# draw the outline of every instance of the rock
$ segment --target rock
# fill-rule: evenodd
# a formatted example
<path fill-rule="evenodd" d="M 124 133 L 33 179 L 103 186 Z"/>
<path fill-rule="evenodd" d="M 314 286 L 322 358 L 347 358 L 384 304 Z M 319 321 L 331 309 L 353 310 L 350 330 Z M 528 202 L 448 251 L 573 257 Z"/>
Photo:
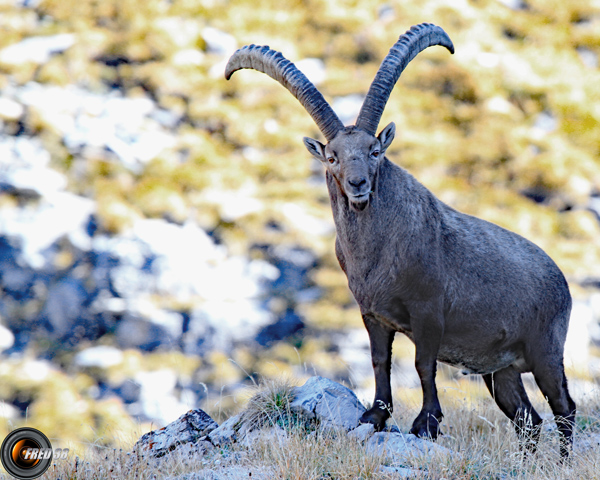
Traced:
<path fill-rule="evenodd" d="M 27 38 L 18 43 L 10 45 L 0 50 L 0 63 L 11 65 L 21 65 L 27 63 L 45 64 L 53 54 L 61 53 L 76 43 L 76 36 L 73 34 L 58 34 L 50 36 L 40 36 Z"/>
<path fill-rule="evenodd" d="M 139 455 L 159 458 L 175 450 L 181 451 L 182 446 L 187 445 L 186 452 L 192 454 L 208 451 L 211 447 L 210 443 L 205 440 L 201 440 L 218 427 L 218 425 L 210 416 L 200 409 L 191 410 L 184 414 L 175 421 L 160 429 L 144 434 L 133 447 L 133 451 Z"/>
<path fill-rule="evenodd" d="M 168 34 L 177 47 L 177 50 L 196 44 L 201 33 L 200 28 L 200 23 L 194 18 L 188 18 L 177 16 L 172 16 L 168 17 L 160 18 L 155 22 L 156 26 Z"/>
<path fill-rule="evenodd" d="M 533 133 L 538 139 L 556 130 L 558 126 L 558 121 L 556 117 L 552 112 L 545 110 L 538 114 L 536 118 L 534 126 L 532 128 Z"/>
<path fill-rule="evenodd" d="M 18 192 L 24 193 L 33 196 L 41 197 L 48 193 L 59 191 L 64 189 L 67 183 L 66 177 L 62 174 L 50 168 L 40 167 L 36 168 L 20 169 L 12 172 L 6 176 L 4 181 L 12 186 Z"/>
<path fill-rule="evenodd" d="M 365 98 L 364 95 L 356 94 L 352 94 L 346 96 L 333 98 L 332 106 L 333 110 L 337 113 L 340 119 L 345 125 L 354 123 L 359 113 Z"/>
<path fill-rule="evenodd" d="M 208 435 L 208 438 L 213 445 L 217 446 L 221 446 L 235 442 L 238 437 L 238 432 L 241 426 L 241 415 L 236 415 L 231 417 Z"/>
<path fill-rule="evenodd" d="M 575 454 L 580 455 L 588 455 L 596 451 L 600 448 L 600 433 L 583 433 L 578 436 L 574 442 L 573 446 Z"/>
<path fill-rule="evenodd" d="M 114 347 L 99 345 L 85 349 L 77 353 L 74 358 L 75 365 L 82 367 L 95 367 L 105 369 L 120 364 L 123 359 L 123 355 L 122 351 Z"/>
<path fill-rule="evenodd" d="M 276 267 L 279 273 L 276 277 L 269 281 L 270 296 L 281 296 L 285 298 L 294 298 L 298 292 L 313 286 L 312 282 L 309 275 L 310 270 L 316 266 L 318 260 L 313 251 L 300 247 L 293 247 L 282 245 L 267 248 L 265 253 L 268 261 Z"/>
<path fill-rule="evenodd" d="M 270 444 L 275 444 L 275 443 L 281 447 L 285 447 L 289 438 L 286 430 L 278 426 L 251 431 L 244 434 L 240 442 L 243 446 L 250 447 L 260 442 L 266 442 Z"/>
<path fill-rule="evenodd" d="M 24 109 L 22 105 L 14 100 L 10 98 L 4 97 L 0 97 L 0 119 L 12 121 L 18 120 L 24 113 Z"/>
<path fill-rule="evenodd" d="M 520 10 L 526 10 L 528 7 L 527 3 L 523 0 L 496 0 L 500 3 L 506 7 L 511 8 L 509 9 L 517 11 Z"/>
<path fill-rule="evenodd" d="M 397 18 L 396 12 L 393 6 L 387 3 L 385 3 L 378 8 L 377 13 L 379 21 L 385 23 L 389 23 Z"/>
<path fill-rule="evenodd" d="M 1 352 L 12 347 L 15 341 L 15 337 L 11 330 L 0 324 L 0 352 Z"/>
<path fill-rule="evenodd" d="M 234 53 L 237 48 L 237 42 L 234 36 L 212 27 L 207 27 L 202 30 L 202 37 L 206 44 L 206 48 L 207 52 L 222 56 L 229 56 Z"/>
<path fill-rule="evenodd" d="M 326 71 L 324 62 L 320 59 L 316 58 L 306 58 L 300 60 L 295 63 L 297 67 L 313 84 L 317 86 L 323 82 L 326 78 Z"/>
<path fill-rule="evenodd" d="M 419 470 L 406 467 L 394 466 L 386 466 L 384 465 L 380 467 L 380 471 L 385 474 L 390 476 L 395 479 L 418 478 L 423 478 L 423 472 Z"/>
<path fill-rule="evenodd" d="M 179 50 L 175 53 L 172 58 L 172 62 L 175 66 L 184 67 L 190 66 L 197 67 L 201 65 L 204 59 L 204 54 L 201 50 L 192 48 Z"/>
<path fill-rule="evenodd" d="M 44 147 L 38 138 L 30 138 L 22 135 L 17 137 L 8 137 L 0 139 L 0 181 L 1 189 L 12 195 L 33 198 L 35 199 L 63 191 L 68 183 L 65 175 L 49 167 L 51 157 L 49 152 Z M 20 103 L 5 100 L 0 104 L 0 108 L 8 109 L 12 102 L 15 116 L 18 113 L 14 107 Z M 5 115 L 11 112 L 5 111 Z"/>
<path fill-rule="evenodd" d="M 40 316 L 50 323 L 52 337 L 57 338 L 62 338 L 73 335 L 75 326 L 84 327 L 82 320 L 86 312 L 84 307 L 88 294 L 82 282 L 72 277 L 67 277 L 50 286 L 48 291 L 46 303 Z"/>
<path fill-rule="evenodd" d="M 588 375 L 589 371 L 591 336 L 590 334 L 593 324 L 597 323 L 594 317 L 594 312 L 589 302 L 585 302 L 578 300 L 574 300 L 564 350 L 565 367 L 575 369 Z"/>
<path fill-rule="evenodd" d="M 310 378 L 302 387 L 294 387 L 293 392 L 294 399 L 290 404 L 290 409 L 308 418 L 316 418 L 322 426 L 332 428 L 341 428 L 350 430 L 356 427 L 359 419 L 366 409 L 351 390 L 340 384 L 319 376 Z"/>
<path fill-rule="evenodd" d="M 352 430 L 348 433 L 348 437 L 355 438 L 358 442 L 363 443 L 368 439 L 375 433 L 375 429 L 373 424 L 362 424 Z"/>
<path fill-rule="evenodd" d="M 280 341 L 301 331 L 305 325 L 301 317 L 296 314 L 292 309 L 288 309 L 276 322 L 263 328 L 256 337 L 257 343 L 262 346 L 269 346 L 275 342 Z"/>
<path fill-rule="evenodd" d="M 121 321 L 119 322 L 115 332 L 117 341 L 120 347 L 124 349 L 133 348 L 138 348 L 145 351 L 153 351 L 161 347 L 171 349 L 179 345 L 179 336 L 181 333 L 183 320 L 180 314 L 169 312 L 155 308 L 156 311 L 155 316 L 145 317 L 141 317 L 134 313 L 127 313 Z M 173 332 L 173 325 L 178 330 L 178 334 Z"/>
<path fill-rule="evenodd" d="M 127 379 L 117 387 L 113 390 L 125 404 L 131 404 L 139 401 L 141 393 L 142 388 L 138 383 L 131 379 Z"/>
<path fill-rule="evenodd" d="M 577 47 L 576 51 L 584 64 L 588 67 L 592 69 L 598 68 L 600 62 L 598 56 L 596 52 L 586 47 Z"/>
<path fill-rule="evenodd" d="M 262 466 L 254 467 L 230 466 L 216 469 L 209 469 L 190 474 L 186 474 L 178 477 L 170 478 L 167 480 L 243 480 L 247 479 L 258 480 L 271 480 L 278 477 L 277 472 L 271 468 Z"/>
<path fill-rule="evenodd" d="M 94 202 L 85 198 L 65 192 L 57 192 L 51 195 L 46 195 L 36 207 L 18 208 L 8 208 L 3 210 L 3 220 L 0 224 L 0 236 L 6 236 L 19 251 L 18 259 L 34 269 L 43 269 L 49 261 L 49 256 L 52 252 L 48 250 L 59 239 L 66 237 L 81 245 L 86 237 L 85 226 L 95 208 Z"/>
<path fill-rule="evenodd" d="M 366 445 L 368 453 L 380 455 L 384 455 L 396 462 L 402 462 L 416 456 L 431 456 L 437 454 L 451 454 L 450 450 L 430 441 L 422 439 L 412 434 L 377 432 L 368 440 Z"/>
<path fill-rule="evenodd" d="M 20 411 L 18 408 L 4 400 L 0 409 L 0 418 L 6 420 L 14 421 L 20 418 Z"/>
<path fill-rule="evenodd" d="M 129 98 L 113 93 L 109 95 L 100 95 L 75 86 L 63 87 L 43 85 L 31 82 L 17 91 L 17 99 L 37 114 L 46 127 L 63 137 L 64 144 L 73 155 L 85 157 L 91 151 L 96 155 L 111 152 L 127 168 L 138 173 L 145 163 L 161 154 L 164 150 L 174 147 L 176 143 L 175 136 L 153 119 L 151 114 L 159 108 L 149 97 Z"/>
<path fill-rule="evenodd" d="M 132 415 L 142 417 L 142 419 L 150 420 L 156 424 L 165 426 L 174 421 L 192 407 L 193 399 L 179 399 L 176 389 L 178 380 L 177 374 L 171 369 L 164 368 L 156 371 L 141 371 L 135 375 L 134 381 L 140 386 L 139 399 L 138 401 L 129 405 L 128 410 Z"/>

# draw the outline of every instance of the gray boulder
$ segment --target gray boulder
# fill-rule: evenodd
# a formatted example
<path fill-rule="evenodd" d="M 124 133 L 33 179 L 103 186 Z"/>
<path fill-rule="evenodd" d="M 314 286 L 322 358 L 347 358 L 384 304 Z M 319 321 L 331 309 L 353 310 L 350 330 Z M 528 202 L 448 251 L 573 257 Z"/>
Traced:
<path fill-rule="evenodd" d="M 191 455 L 201 453 L 205 453 L 213 447 L 209 442 L 202 439 L 218 427 L 218 424 L 207 414 L 201 409 L 191 410 L 183 415 L 176 421 L 158 430 L 147 433 L 142 436 L 134 446 L 134 451 L 138 456 L 160 458 L 173 451 L 177 450 L 180 452 L 184 450 Z"/>
<path fill-rule="evenodd" d="M 238 433 L 241 427 L 241 415 L 235 415 L 227 420 L 217 428 L 210 432 L 208 438 L 213 445 L 220 446 L 232 443 L 236 441 L 238 437 Z"/>
<path fill-rule="evenodd" d="M 370 453 L 384 456 L 394 463 L 402 463 L 416 457 L 451 454 L 452 452 L 448 449 L 431 441 L 423 439 L 411 434 L 407 434 L 392 432 L 376 432 L 366 443 L 367 452 Z"/>
<path fill-rule="evenodd" d="M 295 387 L 293 391 L 294 399 L 290 405 L 292 411 L 305 417 L 317 419 L 322 426 L 349 430 L 353 429 L 358 425 L 358 421 L 366 409 L 351 390 L 344 386 L 331 380 L 318 376 L 313 376 L 301 387 Z"/>

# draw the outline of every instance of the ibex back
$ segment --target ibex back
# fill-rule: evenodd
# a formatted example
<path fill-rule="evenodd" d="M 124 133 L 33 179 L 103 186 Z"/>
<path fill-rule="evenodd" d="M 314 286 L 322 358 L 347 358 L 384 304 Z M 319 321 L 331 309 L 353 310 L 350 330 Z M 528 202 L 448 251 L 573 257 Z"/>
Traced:
<path fill-rule="evenodd" d="M 374 405 L 360 419 L 382 430 L 393 408 L 390 381 L 392 341 L 396 332 L 405 333 L 416 346 L 415 366 L 423 386 L 423 407 L 412 425 L 411 433 L 437 439 L 442 415 L 435 382 L 437 360 L 481 376 L 500 409 L 513 421 L 524 448 L 535 452 L 542 420 L 529 401 L 520 374 L 530 371 L 554 412 L 561 438 L 560 455 L 565 459 L 570 451 L 576 406 L 569 394 L 563 363 L 563 352 L 571 308 L 571 298 L 566 280 L 557 266 L 542 250 L 524 238 L 489 222 L 458 212 L 436 198 L 410 174 L 384 157 L 395 135 L 393 122 L 375 136 L 386 102 L 403 69 L 421 50 L 439 44 L 454 52 L 453 44 L 441 27 L 421 23 L 402 35 L 384 59 L 364 101 L 355 126 L 345 127 L 312 83 L 290 62 L 269 47 L 247 46 L 237 51 L 227 64 L 226 79 L 241 68 L 255 68 L 280 82 L 302 103 L 328 141 L 326 145 L 308 137 L 303 140 L 310 153 L 323 163 L 337 233 L 336 254 L 358 304 L 369 336 L 376 386 Z"/>

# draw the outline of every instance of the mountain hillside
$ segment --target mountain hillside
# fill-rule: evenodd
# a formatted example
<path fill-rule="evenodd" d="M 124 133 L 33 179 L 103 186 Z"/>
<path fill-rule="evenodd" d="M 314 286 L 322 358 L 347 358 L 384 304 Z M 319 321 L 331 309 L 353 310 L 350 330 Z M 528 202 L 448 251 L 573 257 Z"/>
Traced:
<path fill-rule="evenodd" d="M 455 44 L 454 56 L 439 46 L 426 50 L 408 66 L 390 97 L 379 128 L 395 121 L 398 133 L 387 154 L 452 207 L 516 231 L 545 249 L 565 272 L 575 299 L 567 361 L 576 399 L 595 389 L 600 375 L 600 67 L 600 2 L 596 0 L 427 0 L 423 1 L 323 0 L 249 2 L 245 0 L 22 0 L 0 2 L 0 401 L 0 436 L 25 423 L 68 445 L 132 445 L 142 432 L 171 422 L 190 408 L 202 407 L 218 421 L 239 410 L 248 386 L 258 379 L 280 377 L 304 379 L 314 374 L 350 384 L 362 400 L 371 401 L 373 384 L 367 335 L 334 253 L 335 234 L 322 168 L 304 149 L 302 136 L 324 139 L 306 112 L 284 88 L 260 72 L 240 71 L 229 82 L 222 77 L 226 61 L 236 49 L 249 43 L 269 45 L 297 64 L 318 87 L 346 125 L 352 123 L 380 63 L 398 37 L 415 23 L 432 22 L 444 28 Z M 393 370 L 396 403 L 415 406 L 421 397 L 410 341 L 397 338 Z M 451 386 L 444 396 L 463 398 L 459 387 L 472 381 L 443 366 L 439 384 Z M 488 398 L 481 387 L 475 397 Z"/>

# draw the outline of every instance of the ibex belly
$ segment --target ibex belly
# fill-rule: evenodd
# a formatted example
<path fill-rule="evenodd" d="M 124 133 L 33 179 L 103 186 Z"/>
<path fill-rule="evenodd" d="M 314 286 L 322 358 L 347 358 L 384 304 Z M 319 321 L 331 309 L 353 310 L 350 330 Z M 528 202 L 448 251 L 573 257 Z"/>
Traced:
<path fill-rule="evenodd" d="M 494 372 L 511 365 L 521 371 L 528 371 L 523 355 L 523 345 L 515 331 L 510 333 L 511 327 L 498 322 L 471 322 L 464 320 L 458 323 L 455 319 L 449 322 L 445 319 L 446 328 L 442 337 L 437 357 L 439 361 L 458 368 L 466 374 L 485 374 Z M 392 302 L 381 304 L 371 304 L 370 312 L 379 322 L 404 334 L 415 344 L 415 340 L 412 329 L 409 310 L 398 298 Z"/>

